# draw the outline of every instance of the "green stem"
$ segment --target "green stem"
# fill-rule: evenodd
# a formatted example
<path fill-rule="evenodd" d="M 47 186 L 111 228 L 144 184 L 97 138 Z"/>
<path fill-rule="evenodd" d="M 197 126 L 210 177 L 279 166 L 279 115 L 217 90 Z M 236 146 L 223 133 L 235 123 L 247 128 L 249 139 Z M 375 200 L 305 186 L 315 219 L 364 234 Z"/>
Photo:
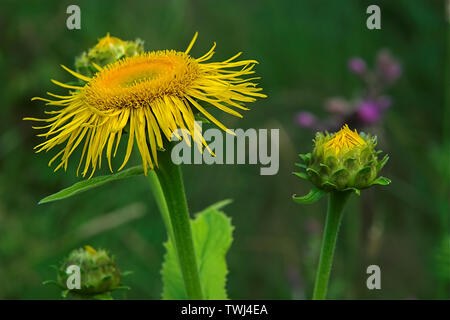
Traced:
<path fill-rule="evenodd" d="M 171 152 L 171 148 L 167 148 L 166 152 L 160 152 L 158 158 L 159 167 L 155 171 L 158 178 L 162 192 L 164 196 L 170 219 L 170 226 L 168 232 L 173 237 L 183 278 L 188 299 L 199 300 L 203 298 L 192 235 L 189 215 L 180 166 L 173 164 L 170 156 Z M 167 220 L 166 225 L 169 224 Z"/>
<path fill-rule="evenodd" d="M 328 285 L 333 259 L 337 237 L 340 224 L 342 220 L 343 213 L 343 209 L 348 198 L 352 191 L 346 191 L 344 192 L 331 192 L 329 195 L 328 209 L 320 256 L 313 295 L 313 300 L 324 300 L 326 296 Z"/>
<path fill-rule="evenodd" d="M 152 192 L 160 212 L 168 234 L 168 237 L 175 246 L 175 238 L 173 233 L 173 229 L 170 220 L 170 216 L 169 211 L 163 191 L 157 175 L 154 170 L 150 170 L 148 174 L 148 180 L 151 187 Z"/>

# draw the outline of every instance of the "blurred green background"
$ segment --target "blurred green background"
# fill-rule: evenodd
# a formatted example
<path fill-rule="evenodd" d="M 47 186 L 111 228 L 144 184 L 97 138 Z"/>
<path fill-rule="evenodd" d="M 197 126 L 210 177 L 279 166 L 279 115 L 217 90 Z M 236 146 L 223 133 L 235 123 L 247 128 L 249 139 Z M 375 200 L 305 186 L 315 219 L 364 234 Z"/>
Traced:
<path fill-rule="evenodd" d="M 268 98 L 254 103 L 243 119 L 235 119 L 219 112 L 215 115 L 230 128 L 280 128 L 280 170 L 276 176 L 259 176 L 259 166 L 246 165 L 222 166 L 193 165 L 183 167 L 191 214 L 221 199 L 231 198 L 235 201 L 225 209 L 235 227 L 233 244 L 227 258 L 229 267 L 228 290 L 231 299 L 310 299 L 325 215 L 326 201 L 307 206 L 294 204 L 290 195 L 306 193 L 310 185 L 292 175 L 298 153 L 308 152 L 312 146 L 313 133 L 297 126 L 293 119 L 298 110 L 305 109 L 323 116 L 322 102 L 329 96 L 353 96 L 361 87 L 355 76 L 347 71 L 347 58 L 358 55 L 372 62 L 378 49 L 387 48 L 402 62 L 403 76 L 390 92 L 395 102 L 378 128 L 383 134 L 379 145 L 391 158 L 382 174 L 394 180 L 391 186 L 370 189 L 351 199 L 340 233 L 329 294 L 330 298 L 358 299 L 440 299 L 449 297 L 449 233 L 448 214 L 449 192 L 448 124 L 450 118 L 445 106 L 449 65 L 445 62 L 448 37 L 444 1 L 313 1 L 226 0 L 204 1 L 75 1 L 81 8 L 81 30 L 66 29 L 66 9 L 73 1 L 46 1 L 3 1 L 0 11 L 0 293 L 1 299 L 58 299 L 59 289 L 42 285 L 42 281 L 56 278 L 51 265 L 58 265 L 71 250 L 85 244 L 108 249 L 115 255 L 121 269 L 135 272 L 123 281 L 133 289 L 128 292 L 114 295 L 118 298 L 159 299 L 162 287 L 160 272 L 166 237 L 163 224 L 145 179 L 141 177 L 113 183 L 64 201 L 37 206 L 40 199 L 76 182 L 76 161 L 72 160 L 68 172 L 54 172 L 46 165 L 54 153 L 35 155 L 32 148 L 40 141 L 30 123 L 20 120 L 25 116 L 43 116 L 44 104 L 30 101 L 32 96 L 43 96 L 46 91 L 64 93 L 49 82 L 51 78 L 66 81 L 73 80 L 59 65 L 73 65 L 74 57 L 92 46 L 108 32 L 125 40 L 144 39 L 146 50 L 165 49 L 185 50 L 195 31 L 199 31 L 199 39 L 190 54 L 200 57 L 217 41 L 216 60 L 223 60 L 242 50 L 245 58 L 254 58 L 260 62 L 256 69 Z M 382 7 L 382 30 L 369 31 L 365 26 L 367 5 L 375 3 Z M 366 267 L 372 264 L 380 265 L 383 289 L 370 291 L 366 286 Z"/>

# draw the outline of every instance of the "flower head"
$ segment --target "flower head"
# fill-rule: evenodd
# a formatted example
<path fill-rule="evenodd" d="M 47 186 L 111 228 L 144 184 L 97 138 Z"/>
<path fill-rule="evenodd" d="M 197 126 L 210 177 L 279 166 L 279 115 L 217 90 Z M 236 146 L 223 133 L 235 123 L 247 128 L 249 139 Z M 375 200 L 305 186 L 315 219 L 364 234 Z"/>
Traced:
<path fill-rule="evenodd" d="M 301 112 L 299 112 L 296 117 L 296 120 L 299 125 L 303 127 L 311 127 L 315 125 L 317 121 L 317 118 L 312 113 L 305 111 Z"/>
<path fill-rule="evenodd" d="M 383 111 L 380 106 L 376 101 L 361 101 L 361 102 L 357 104 L 356 114 L 359 121 L 364 124 L 369 125 L 371 125 L 377 123 L 380 119 Z"/>
<path fill-rule="evenodd" d="M 344 125 L 342 129 L 333 135 L 328 141 L 323 144 L 324 157 L 330 156 L 340 157 L 350 151 L 363 146 L 367 143 L 356 131 L 351 131 L 347 125 Z"/>
<path fill-rule="evenodd" d="M 380 51 L 377 57 L 376 65 L 378 74 L 384 82 L 385 81 L 388 85 L 394 82 L 401 76 L 402 72 L 402 68 L 400 64 L 391 54 L 388 50 L 385 49 Z"/>
<path fill-rule="evenodd" d="M 366 72 L 367 68 L 365 61 L 362 58 L 356 57 L 349 59 L 348 66 L 349 70 L 354 73 L 360 75 L 364 74 Z"/>
<path fill-rule="evenodd" d="M 80 270 L 80 289 L 70 289 L 70 291 L 82 296 L 88 296 L 108 293 L 118 288 L 121 281 L 121 274 L 115 262 L 114 257 L 110 257 L 105 250 L 96 250 L 87 244 L 85 247 L 77 249 L 71 252 L 60 267 L 58 274 L 58 283 L 61 288 L 67 288 L 67 281 L 70 275 L 66 272 L 70 266 L 77 266 Z"/>
<path fill-rule="evenodd" d="M 55 116 L 45 119 L 25 118 L 29 120 L 48 122 L 46 126 L 36 128 L 49 130 L 41 135 L 48 139 L 37 146 L 37 152 L 49 150 L 63 144 L 62 150 L 51 160 L 50 164 L 59 157 L 60 161 L 54 171 L 62 167 L 67 168 L 69 157 L 79 145 L 84 145 L 78 168 L 84 163 L 83 176 L 91 169 L 91 176 L 101 164 L 102 154 L 105 149 L 110 170 L 112 170 L 111 158 L 115 156 L 123 133 L 128 132 L 128 140 L 125 156 L 120 171 L 129 160 L 135 142 L 140 152 L 145 173 L 157 164 L 157 151 L 164 148 L 164 141 L 170 141 L 172 134 L 181 129 L 190 133 L 199 148 L 207 145 L 201 134 L 194 134 L 194 129 L 201 131 L 195 121 L 195 114 L 200 113 L 223 130 L 228 131 L 226 127 L 207 111 L 203 104 L 214 107 L 234 116 L 243 117 L 234 109 L 249 110 L 242 104 L 255 101 L 257 97 L 266 97 L 252 80 L 257 78 L 243 78 L 254 73 L 253 68 L 257 61 L 253 60 L 236 61 L 240 53 L 229 59 L 221 62 L 205 63 L 213 56 L 215 45 L 203 56 L 196 59 L 188 54 L 196 39 L 197 33 L 185 52 L 170 50 L 142 53 L 113 62 L 103 67 L 93 64 L 98 71 L 91 78 L 62 66 L 67 71 L 85 83 L 81 85 L 70 85 L 51 80 L 57 85 L 70 90 L 68 94 L 63 96 L 47 93 L 56 100 L 45 99 L 40 97 L 32 99 L 45 101 L 47 105 L 59 107 L 58 110 L 46 112 Z"/>
<path fill-rule="evenodd" d="M 364 189 L 376 184 L 384 185 L 390 183 L 389 179 L 377 176 L 389 158 L 386 154 L 383 159 L 379 160 L 378 155 L 381 151 L 375 151 L 376 142 L 376 138 L 363 133 L 359 134 L 356 130 L 353 131 L 345 124 L 340 131 L 332 134 L 318 132 L 314 140 L 314 148 L 312 153 L 305 154 L 300 156 L 305 163 L 298 165 L 307 172 L 294 173 L 300 177 L 309 180 L 315 185 L 317 189 L 324 192 L 352 190 L 359 194 L 359 190 Z"/>

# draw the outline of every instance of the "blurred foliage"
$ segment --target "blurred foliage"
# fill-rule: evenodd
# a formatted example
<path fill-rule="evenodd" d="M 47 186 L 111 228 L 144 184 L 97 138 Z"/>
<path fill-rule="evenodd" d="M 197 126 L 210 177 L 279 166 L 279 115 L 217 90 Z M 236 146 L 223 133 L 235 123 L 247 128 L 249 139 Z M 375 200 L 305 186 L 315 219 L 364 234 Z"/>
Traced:
<path fill-rule="evenodd" d="M 304 194 L 310 186 L 291 175 L 298 153 L 309 152 L 313 133 L 296 127 L 293 118 L 297 110 L 304 109 L 320 114 L 323 100 L 329 96 L 341 95 L 349 97 L 359 91 L 357 79 L 346 71 L 348 57 L 360 56 L 370 62 L 379 48 L 388 48 L 402 63 L 404 74 L 391 93 L 395 102 L 378 131 L 380 147 L 392 157 L 382 173 L 394 181 L 388 188 L 374 188 L 352 198 L 344 218 L 329 293 L 330 298 L 369 299 L 448 298 L 449 280 L 436 265 L 436 254 L 448 238 L 449 171 L 448 130 L 449 113 L 444 111 L 445 73 L 450 67 L 445 63 L 448 26 L 444 18 L 444 1 L 433 0 L 363 1 L 310 1 L 230 0 L 76 1 L 81 9 L 81 30 L 66 29 L 66 8 L 74 1 L 19 1 L 5 0 L 0 11 L 0 102 L 0 299 L 58 299 L 59 290 L 40 283 L 56 276 L 50 265 L 58 264 L 73 249 L 86 244 L 107 249 L 114 254 L 120 269 L 135 271 L 126 281 L 133 290 L 119 294 L 116 298 L 160 299 L 162 290 L 160 273 L 166 237 L 163 224 L 145 178 L 138 177 L 113 183 L 66 200 L 37 206 L 40 199 L 78 181 L 74 160 L 67 171 L 54 173 L 46 166 L 52 154 L 33 154 L 33 148 L 40 140 L 29 123 L 21 120 L 24 116 L 42 116 L 44 105 L 29 99 L 49 91 L 60 93 L 50 82 L 51 77 L 65 82 L 72 79 L 59 65 L 73 65 L 74 58 L 107 33 L 125 40 L 143 39 L 147 50 L 172 48 L 184 51 L 195 31 L 199 31 L 199 39 L 191 52 L 195 57 L 204 54 L 215 40 L 218 44 L 215 59 L 225 59 L 243 50 L 243 57 L 258 59 L 257 73 L 262 76 L 261 85 L 269 98 L 257 102 L 241 121 L 217 112 L 217 117 L 231 128 L 280 128 L 280 172 L 274 176 L 260 176 L 258 165 L 219 166 L 195 165 L 183 167 L 190 212 L 197 212 L 222 199 L 235 199 L 226 209 L 235 226 L 233 243 L 227 257 L 229 270 L 227 288 L 231 299 L 310 299 L 324 219 L 325 201 L 309 206 L 298 206 L 290 200 L 293 193 Z M 369 31 L 365 26 L 367 5 L 377 3 L 382 7 L 382 30 Z M 371 264 L 380 265 L 382 274 L 382 290 L 369 291 L 366 287 L 366 267 Z"/>

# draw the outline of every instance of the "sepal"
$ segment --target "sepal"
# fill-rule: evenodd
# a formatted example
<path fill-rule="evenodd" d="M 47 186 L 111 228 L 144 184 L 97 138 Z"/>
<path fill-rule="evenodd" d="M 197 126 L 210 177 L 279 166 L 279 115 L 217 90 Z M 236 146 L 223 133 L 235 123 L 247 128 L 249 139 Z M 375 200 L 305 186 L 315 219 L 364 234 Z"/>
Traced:
<path fill-rule="evenodd" d="M 326 192 L 317 188 L 314 188 L 310 190 L 310 191 L 307 195 L 300 197 L 298 197 L 294 194 L 292 197 L 293 200 L 298 203 L 305 204 L 310 204 L 315 202 L 319 200 Z"/>
<path fill-rule="evenodd" d="M 385 177 L 381 176 L 379 177 L 372 182 L 371 185 L 384 185 L 382 186 L 389 185 L 391 182 L 391 180 Z"/>

